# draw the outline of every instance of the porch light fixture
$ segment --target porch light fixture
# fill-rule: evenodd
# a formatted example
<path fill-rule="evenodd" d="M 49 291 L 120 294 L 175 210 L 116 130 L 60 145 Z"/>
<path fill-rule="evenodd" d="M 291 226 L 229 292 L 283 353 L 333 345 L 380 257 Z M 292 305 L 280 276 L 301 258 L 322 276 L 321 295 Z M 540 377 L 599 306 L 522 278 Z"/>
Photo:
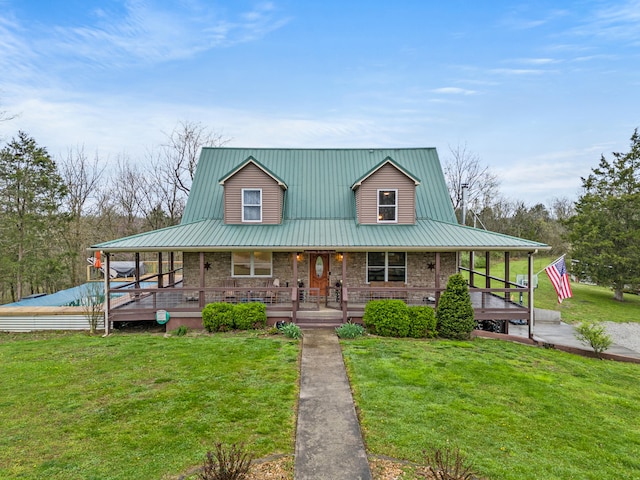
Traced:
<path fill-rule="evenodd" d="M 302 253 L 297 253 L 296 256 L 296 258 L 298 262 L 302 261 L 303 256 Z"/>
<path fill-rule="evenodd" d="M 337 256 L 336 254 L 337 261 L 342 262 L 343 260 L 343 254 L 341 253 L 337 253 Z"/>

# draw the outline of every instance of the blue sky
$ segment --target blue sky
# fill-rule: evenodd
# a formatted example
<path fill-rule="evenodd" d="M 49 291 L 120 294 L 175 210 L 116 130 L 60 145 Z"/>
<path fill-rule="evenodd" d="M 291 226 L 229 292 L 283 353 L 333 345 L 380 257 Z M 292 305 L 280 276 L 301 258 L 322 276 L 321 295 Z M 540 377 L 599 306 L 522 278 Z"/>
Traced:
<path fill-rule="evenodd" d="M 548 204 L 554 197 L 577 197 L 581 178 L 613 151 L 628 152 L 630 135 L 640 124 L 640 0 L 498 1 L 491 2 L 410 0 L 383 1 L 279 0 L 265 2 L 238 0 L 0 0 L 0 108 L 18 117 L 0 124 L 0 137 L 7 139 L 23 129 L 58 158 L 77 145 L 111 163 L 121 154 L 139 160 L 181 121 L 199 122 L 230 138 L 231 147 L 436 147 L 443 161 L 450 157 L 449 148 L 463 143 L 499 176 L 504 197 Z"/>

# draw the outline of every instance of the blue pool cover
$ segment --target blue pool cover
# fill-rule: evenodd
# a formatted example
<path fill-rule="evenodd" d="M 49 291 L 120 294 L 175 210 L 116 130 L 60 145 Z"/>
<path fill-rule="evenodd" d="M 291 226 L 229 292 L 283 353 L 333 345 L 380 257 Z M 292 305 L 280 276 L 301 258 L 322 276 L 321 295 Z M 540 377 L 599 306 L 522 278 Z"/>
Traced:
<path fill-rule="evenodd" d="M 17 302 L 3 305 L 0 307 L 15 307 L 19 306 L 23 307 L 44 306 L 79 306 L 81 299 L 91 295 L 98 295 L 102 297 L 104 294 L 104 282 L 90 282 L 66 290 L 62 290 L 52 294 L 37 296 L 31 296 L 31 298 L 24 298 Z M 140 282 L 141 288 L 149 288 L 155 286 L 155 282 Z M 117 282 L 111 281 L 112 289 L 120 284 L 131 283 L 129 282 Z"/>

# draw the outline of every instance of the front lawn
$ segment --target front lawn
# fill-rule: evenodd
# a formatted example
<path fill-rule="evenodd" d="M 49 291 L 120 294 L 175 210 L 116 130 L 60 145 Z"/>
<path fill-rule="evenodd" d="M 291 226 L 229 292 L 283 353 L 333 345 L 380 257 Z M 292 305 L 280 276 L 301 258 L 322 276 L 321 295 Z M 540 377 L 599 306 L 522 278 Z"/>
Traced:
<path fill-rule="evenodd" d="M 253 334 L 171 337 L 141 333 L 100 338 L 77 334 L 0 334 L 0 478 L 43 479 L 150 479 L 173 478 L 193 466 L 201 465 L 205 454 L 218 441 L 228 444 L 242 441 L 258 457 L 276 453 L 293 453 L 299 345 L 280 337 L 259 338 Z"/>
<path fill-rule="evenodd" d="M 341 342 L 352 385 L 368 453 L 421 462 L 421 451 L 430 447 L 458 446 L 472 461 L 477 470 L 488 478 L 501 480 L 556 479 L 630 480 L 640 478 L 640 366 L 585 358 L 557 351 L 480 338 L 470 342 L 432 341 L 366 338 Z"/>

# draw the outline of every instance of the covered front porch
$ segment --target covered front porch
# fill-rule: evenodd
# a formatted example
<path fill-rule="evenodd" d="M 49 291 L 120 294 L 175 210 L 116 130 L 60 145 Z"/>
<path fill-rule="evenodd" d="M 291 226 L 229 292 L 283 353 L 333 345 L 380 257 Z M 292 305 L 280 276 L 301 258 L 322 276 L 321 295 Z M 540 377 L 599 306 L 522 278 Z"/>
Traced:
<path fill-rule="evenodd" d="M 361 274 L 358 260 L 364 253 L 353 251 L 305 250 L 293 252 L 278 252 L 277 257 L 284 265 L 274 266 L 273 271 L 281 276 L 266 278 L 230 278 L 228 270 L 212 275 L 212 257 L 206 252 L 193 252 L 191 256 L 198 268 L 185 276 L 184 267 L 174 268 L 174 252 L 156 252 L 158 266 L 153 274 L 144 276 L 139 274 L 140 252 L 133 253 L 136 264 L 135 276 L 128 284 L 112 286 L 109 278 L 105 279 L 106 302 L 105 307 L 107 333 L 117 322 L 140 321 L 155 321 L 166 322 L 167 331 L 183 325 L 193 328 L 202 328 L 201 312 L 206 304 L 214 302 L 242 303 L 247 302 L 261 302 L 265 304 L 270 325 L 280 320 L 301 323 L 320 320 L 324 323 L 337 325 L 348 321 L 361 322 L 366 304 L 371 300 L 393 298 L 402 300 L 409 305 L 426 305 L 436 308 L 450 274 L 461 271 L 467 275 L 476 321 L 489 321 L 502 326 L 501 332 L 508 333 L 509 321 L 527 322 L 530 333 L 533 322 L 533 306 L 532 257 L 535 252 L 528 252 L 528 281 L 526 286 L 510 282 L 510 252 L 504 252 L 504 272 L 497 276 L 492 275 L 490 250 L 485 251 L 485 269 L 481 271 L 474 269 L 476 252 L 414 252 L 408 255 L 406 282 L 366 282 L 367 278 Z M 109 271 L 110 254 L 105 252 L 106 271 Z M 322 268 L 317 267 L 319 255 L 326 260 Z M 461 266 L 463 257 L 469 259 L 468 268 Z"/>

